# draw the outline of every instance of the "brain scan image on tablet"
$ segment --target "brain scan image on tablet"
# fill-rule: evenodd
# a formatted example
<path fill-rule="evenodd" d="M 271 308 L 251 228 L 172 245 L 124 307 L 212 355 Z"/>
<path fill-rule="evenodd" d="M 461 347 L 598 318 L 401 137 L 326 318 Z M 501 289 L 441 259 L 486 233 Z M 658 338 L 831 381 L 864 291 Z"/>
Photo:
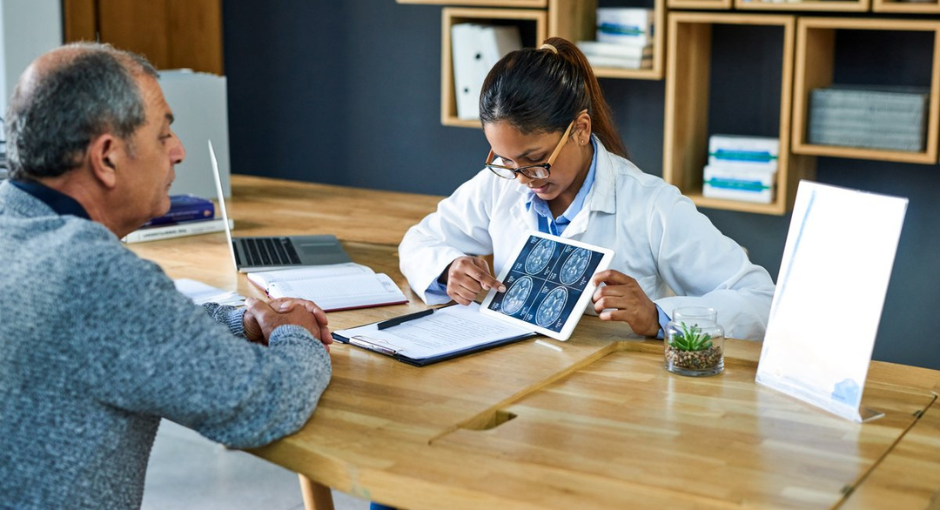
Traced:
<path fill-rule="evenodd" d="M 524 277 L 517 280 L 509 287 L 503 300 L 502 313 L 509 315 L 514 315 L 522 309 L 533 287 L 533 280 L 529 277 Z"/>
<path fill-rule="evenodd" d="M 569 285 L 577 281 L 584 273 L 590 261 L 591 251 L 579 247 L 570 254 L 562 266 L 560 276 L 560 280 L 564 285 Z"/>
<path fill-rule="evenodd" d="M 525 240 L 521 241 L 510 266 L 501 269 L 499 279 L 507 288 L 505 293 L 491 292 L 484 301 L 484 313 L 494 312 L 500 317 L 526 323 L 544 334 L 562 336 L 562 330 L 569 326 L 564 334 L 568 336 L 582 313 L 594 289 L 591 279 L 596 271 L 605 268 L 613 254 L 610 250 L 540 233 L 530 233 Z M 603 260 L 605 265 L 600 267 Z"/>
<path fill-rule="evenodd" d="M 556 242 L 546 239 L 542 239 L 529 254 L 526 258 L 525 265 L 525 271 L 530 274 L 535 274 L 544 270 L 554 255 Z"/>
<path fill-rule="evenodd" d="M 564 307 L 567 301 L 568 293 L 566 287 L 557 287 L 549 292 L 539 305 L 535 315 L 536 323 L 540 326 L 548 328 L 561 316 Z"/>

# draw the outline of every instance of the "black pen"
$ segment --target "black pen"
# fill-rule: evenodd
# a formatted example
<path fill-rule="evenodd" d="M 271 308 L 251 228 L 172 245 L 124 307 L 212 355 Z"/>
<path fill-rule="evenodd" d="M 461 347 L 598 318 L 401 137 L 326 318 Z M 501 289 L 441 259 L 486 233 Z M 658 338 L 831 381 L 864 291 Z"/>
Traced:
<path fill-rule="evenodd" d="M 377 329 L 382 330 L 402 324 L 402 323 L 417 319 L 430 315 L 436 310 L 432 308 L 427 310 L 401 316 L 377 323 Z"/>

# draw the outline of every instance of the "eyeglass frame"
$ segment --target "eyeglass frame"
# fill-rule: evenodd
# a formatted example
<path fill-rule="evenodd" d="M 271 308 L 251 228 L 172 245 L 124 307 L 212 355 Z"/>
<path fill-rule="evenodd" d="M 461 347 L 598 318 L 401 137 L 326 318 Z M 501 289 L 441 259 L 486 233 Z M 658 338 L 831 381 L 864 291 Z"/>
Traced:
<path fill-rule="evenodd" d="M 515 179 L 519 173 L 530 179 L 544 179 L 550 177 L 551 173 L 551 167 L 567 141 L 572 128 L 576 119 L 571 121 L 562 136 L 560 140 L 546 162 L 517 168 L 516 169 L 501 165 L 495 165 L 491 162 L 495 159 L 495 153 L 491 148 L 484 166 L 498 177 L 506 179 Z M 545 172 L 545 177 L 530 175 L 528 171 L 535 168 L 542 168 Z M 512 178 L 502 174 L 498 170 L 505 170 L 513 173 Z"/>

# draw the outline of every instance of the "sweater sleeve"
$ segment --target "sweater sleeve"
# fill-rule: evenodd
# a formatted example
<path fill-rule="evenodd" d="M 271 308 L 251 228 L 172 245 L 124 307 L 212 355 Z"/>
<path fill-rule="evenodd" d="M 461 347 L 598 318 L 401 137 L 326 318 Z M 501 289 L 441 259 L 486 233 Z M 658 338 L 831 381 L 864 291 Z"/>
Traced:
<path fill-rule="evenodd" d="M 206 303 L 201 306 L 212 318 L 218 322 L 227 326 L 232 334 L 241 337 L 245 337 L 244 324 L 244 309 L 237 309 L 231 306 L 214 303 Z"/>
<path fill-rule="evenodd" d="M 273 331 L 268 347 L 252 343 L 236 335 L 241 327 L 241 313 L 224 307 L 204 309 L 196 306 L 178 292 L 159 267 L 123 249 L 113 249 L 102 255 L 92 254 L 97 260 L 83 266 L 89 270 L 74 272 L 72 286 L 98 298 L 64 310 L 80 310 L 82 316 L 73 318 L 79 340 L 74 355 L 84 359 L 81 381 L 99 402 L 131 412 L 165 417 L 197 431 L 208 438 L 238 448 L 258 447 L 298 430 L 311 415 L 331 376 L 330 358 L 321 343 L 302 327 L 282 326 Z M 94 282 L 108 282 L 111 294 L 93 293 Z"/>

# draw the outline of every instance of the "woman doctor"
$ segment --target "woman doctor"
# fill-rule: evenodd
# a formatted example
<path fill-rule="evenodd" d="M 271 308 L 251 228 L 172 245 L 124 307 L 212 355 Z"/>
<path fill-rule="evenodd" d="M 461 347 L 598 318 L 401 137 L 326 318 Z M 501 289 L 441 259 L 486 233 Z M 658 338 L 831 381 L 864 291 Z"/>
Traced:
<path fill-rule="evenodd" d="M 504 293 L 506 287 L 493 277 L 508 263 L 512 250 L 528 228 L 612 249 L 615 255 L 610 269 L 596 274 L 593 307 L 602 320 L 625 322 L 637 335 L 660 336 L 674 309 L 686 306 L 713 306 L 728 337 L 762 340 L 775 286 L 766 270 L 751 263 L 742 248 L 718 231 L 677 188 L 639 170 L 628 158 L 590 65 L 577 47 L 565 39 L 551 38 L 541 48 L 514 51 L 499 61 L 485 78 L 480 101 L 480 118 L 491 149 L 483 170 L 440 203 L 437 210 L 407 232 L 400 246 L 401 269 L 416 293 L 429 305 L 453 301 L 466 306 L 483 290 L 495 288 Z M 494 272 L 477 255 L 493 254 Z"/>

